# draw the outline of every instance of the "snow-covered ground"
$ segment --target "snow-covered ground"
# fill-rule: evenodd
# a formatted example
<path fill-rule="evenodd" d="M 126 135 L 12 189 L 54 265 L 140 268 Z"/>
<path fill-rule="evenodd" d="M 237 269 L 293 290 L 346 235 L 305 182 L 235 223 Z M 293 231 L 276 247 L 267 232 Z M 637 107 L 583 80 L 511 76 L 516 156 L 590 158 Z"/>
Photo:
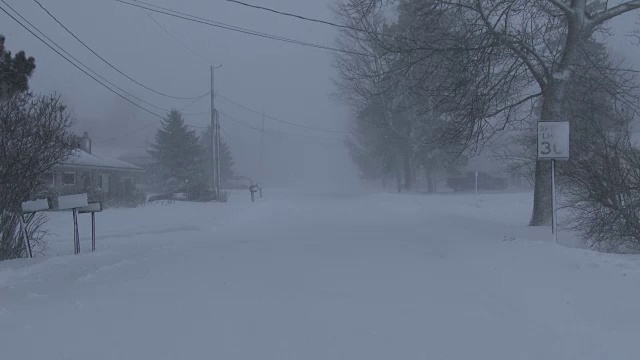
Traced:
<path fill-rule="evenodd" d="M 244 193 L 235 195 L 228 205 L 182 203 L 105 211 L 97 216 L 98 252 L 90 254 L 88 215 L 81 216 L 82 256 L 72 256 L 71 214 L 55 213 L 50 224 L 53 231 L 48 257 L 0 263 L 0 358 L 5 359 L 154 359 L 239 359 L 369 359 L 536 359 L 639 359 L 640 326 L 640 256 L 612 255 L 554 245 L 548 230 L 527 228 L 531 194 L 438 195 L 434 196 L 386 194 L 293 194 L 282 191 L 266 191 L 266 198 L 252 205 Z"/>

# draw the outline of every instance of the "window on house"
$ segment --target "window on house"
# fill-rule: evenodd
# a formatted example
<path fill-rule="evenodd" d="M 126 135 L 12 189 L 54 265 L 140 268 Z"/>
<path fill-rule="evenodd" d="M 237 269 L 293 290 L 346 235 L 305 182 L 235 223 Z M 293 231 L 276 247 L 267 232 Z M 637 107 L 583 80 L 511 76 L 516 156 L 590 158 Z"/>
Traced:
<path fill-rule="evenodd" d="M 108 174 L 99 174 L 98 177 L 98 188 L 105 192 L 109 192 L 110 190 L 110 178 Z"/>
<path fill-rule="evenodd" d="M 91 175 L 89 171 L 85 171 L 83 174 L 83 187 L 85 190 L 89 190 L 91 186 Z"/>
<path fill-rule="evenodd" d="M 64 186 L 71 186 L 76 185 L 76 173 L 74 172 L 64 172 L 62 175 L 62 182 Z"/>

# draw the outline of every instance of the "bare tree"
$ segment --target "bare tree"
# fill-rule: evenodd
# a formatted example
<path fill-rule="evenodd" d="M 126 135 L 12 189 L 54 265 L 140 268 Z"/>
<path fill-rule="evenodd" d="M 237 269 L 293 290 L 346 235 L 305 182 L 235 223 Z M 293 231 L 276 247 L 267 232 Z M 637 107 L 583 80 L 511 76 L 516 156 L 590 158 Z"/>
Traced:
<path fill-rule="evenodd" d="M 568 84 L 580 69 L 578 59 L 583 55 L 586 45 L 607 22 L 623 14 L 640 8 L 640 0 L 621 1 L 612 6 L 606 1 L 571 0 L 349 0 L 339 6 L 342 15 L 348 17 L 348 25 L 360 30 L 353 30 L 360 37 L 373 33 L 360 25 L 367 23 L 367 14 L 380 14 L 385 6 L 394 5 L 407 6 L 414 9 L 410 29 L 419 34 L 421 29 L 430 28 L 446 19 L 452 20 L 451 31 L 441 38 L 427 37 L 427 42 L 408 33 L 402 37 L 377 36 L 378 43 L 389 44 L 382 47 L 389 53 L 417 54 L 415 58 L 433 63 L 434 56 L 452 59 L 462 71 L 446 81 L 435 80 L 444 94 L 441 98 L 452 103 L 451 126 L 445 135 L 479 142 L 518 120 L 535 99 L 540 99 L 540 121 L 555 121 L 567 118 L 565 103 L 568 95 Z M 534 205 L 530 225 L 549 225 L 551 218 L 550 165 L 546 162 L 536 162 Z M 629 105 L 636 112 L 638 105 Z M 456 56 L 442 56 L 448 53 Z"/>
<path fill-rule="evenodd" d="M 70 156 L 77 145 L 77 140 L 69 130 L 74 122 L 58 95 L 37 96 L 30 93 L 19 93 L 0 102 L 0 214 L 1 218 L 0 239 L 0 260 L 15 257 L 22 253 L 22 243 L 16 230 L 16 219 L 15 214 L 19 212 L 21 203 L 31 198 L 42 190 L 44 177 L 54 166 Z M 37 232 L 42 224 L 40 218 L 39 223 L 30 224 L 30 230 Z M 34 237 L 39 237 L 34 233 Z"/>
<path fill-rule="evenodd" d="M 448 79 L 457 72 L 455 68 L 458 64 L 449 58 L 452 54 L 429 48 L 429 56 L 418 52 L 404 50 L 406 34 L 410 31 L 412 9 L 406 9 L 394 24 L 389 25 L 384 17 L 377 13 L 353 12 L 346 5 L 339 7 L 338 13 L 348 25 L 338 40 L 338 45 L 346 51 L 336 57 L 335 66 L 340 75 L 337 84 L 340 98 L 352 105 L 358 115 L 349 146 L 358 164 L 387 173 L 395 172 L 398 180 L 407 189 L 412 189 L 418 166 L 428 167 L 430 174 L 435 174 L 435 167 L 442 168 L 448 162 L 460 155 L 460 151 L 453 146 L 458 139 L 443 141 L 448 117 L 441 111 L 445 103 L 447 107 L 452 102 L 442 96 L 443 79 Z M 424 41 L 429 42 L 427 38 L 454 39 L 447 31 L 448 26 L 434 16 L 437 21 L 426 29 L 420 29 Z M 362 156 L 367 155 L 378 161 L 377 167 Z M 405 45 L 412 48 L 422 45 L 411 42 Z"/>
<path fill-rule="evenodd" d="M 624 127 L 615 131 L 605 131 L 593 123 L 589 142 L 580 142 L 574 146 L 580 155 L 567 165 L 565 178 L 569 183 L 565 191 L 568 207 L 572 209 L 571 223 L 574 229 L 582 234 L 588 245 L 598 249 L 608 251 L 631 250 L 640 250 L 640 152 L 632 143 L 627 122 Z M 619 118 L 624 119 L 625 114 L 621 114 Z"/>

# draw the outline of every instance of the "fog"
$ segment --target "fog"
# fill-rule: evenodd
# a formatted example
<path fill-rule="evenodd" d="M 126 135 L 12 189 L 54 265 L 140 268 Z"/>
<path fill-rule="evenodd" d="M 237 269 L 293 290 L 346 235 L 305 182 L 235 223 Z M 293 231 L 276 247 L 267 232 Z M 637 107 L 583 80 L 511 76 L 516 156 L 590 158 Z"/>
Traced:
<path fill-rule="evenodd" d="M 346 131 L 349 112 L 345 106 L 331 99 L 333 71 L 332 52 L 289 44 L 189 22 L 159 14 L 150 15 L 172 35 L 166 32 L 140 9 L 113 1 L 95 0 L 58 0 L 42 2 L 59 20 L 97 52 L 123 72 L 147 86 L 170 95 L 188 97 L 204 94 L 210 90 L 209 65 L 223 65 L 215 74 L 215 88 L 220 94 L 245 106 L 286 121 L 329 130 Z M 260 132 L 248 127 L 261 128 L 261 117 L 217 97 L 216 106 L 225 116 L 221 116 L 222 136 L 230 145 L 236 164 L 235 171 L 273 186 L 306 185 L 316 187 L 354 186 L 357 176 L 343 143 L 343 134 L 309 130 L 266 119 L 264 142 L 264 173 L 260 169 Z M 71 108 L 77 120 L 76 132 L 88 131 L 93 140 L 95 152 L 110 156 L 145 153 L 159 123 L 159 119 L 126 102 L 75 68 L 10 19 L 3 14 L 1 32 L 7 36 L 7 46 L 11 51 L 24 50 L 36 59 L 37 69 L 30 83 L 32 90 L 39 92 L 59 92 Z M 220 1 L 198 0 L 181 1 L 153 0 L 154 4 L 238 26 L 315 43 L 332 45 L 337 33 L 333 28 L 279 16 Z M 164 109 L 185 108 L 194 100 L 175 100 L 157 95 L 131 82 L 107 66 L 69 35 L 32 1 L 15 1 L 8 2 L 22 15 L 70 53 L 116 85 L 161 109 L 141 105 L 164 116 Z M 320 18 L 332 18 L 329 1 L 272 0 L 260 4 Z M 206 126 L 209 122 L 209 96 L 184 109 L 189 126 Z"/>
<path fill-rule="evenodd" d="M 347 107 L 331 98 L 335 73 L 331 65 L 333 54 L 327 51 L 285 43 L 207 26 L 155 13 L 146 14 L 143 10 L 114 1 L 96 0 L 58 0 L 43 2 L 56 17 L 90 46 L 122 71 L 149 87 L 171 95 L 189 97 L 207 93 L 210 88 L 209 66 L 222 65 L 216 72 L 215 88 L 221 95 L 272 117 L 306 126 L 335 131 L 347 131 L 350 113 Z M 272 186 L 349 187 L 358 186 L 357 173 L 343 144 L 343 134 L 310 130 L 267 119 L 265 123 L 264 150 L 261 154 L 261 116 L 246 110 L 218 97 L 215 106 L 222 112 L 221 122 L 223 137 L 229 144 L 234 157 L 236 172 Z M 37 70 L 31 81 L 31 88 L 38 92 L 59 92 L 72 109 L 77 121 L 76 132 L 88 131 L 93 140 L 95 152 L 111 156 L 144 154 L 159 124 L 158 119 L 118 97 L 72 66 L 3 14 L 1 32 L 7 36 L 7 47 L 13 51 L 23 50 L 36 58 Z M 163 116 L 166 108 L 184 109 L 188 125 L 204 128 L 209 122 L 209 98 L 205 97 L 199 101 L 170 99 L 153 93 L 129 81 L 102 62 L 76 41 L 40 9 L 34 1 L 13 1 L 10 5 L 69 52 L 118 86 L 159 108 L 141 105 Z M 337 34 L 334 28 L 268 13 L 219 0 L 152 0 L 155 4 L 233 25 L 324 45 L 332 45 Z M 608 45 L 615 58 L 625 61 L 627 67 L 637 67 L 640 50 L 628 35 L 637 20 L 637 15 L 629 14 L 612 21 Z M 332 0 L 261 0 L 260 5 L 323 19 L 333 19 Z M 261 169 L 261 155 L 265 163 Z M 479 165 L 490 168 L 494 165 Z"/>

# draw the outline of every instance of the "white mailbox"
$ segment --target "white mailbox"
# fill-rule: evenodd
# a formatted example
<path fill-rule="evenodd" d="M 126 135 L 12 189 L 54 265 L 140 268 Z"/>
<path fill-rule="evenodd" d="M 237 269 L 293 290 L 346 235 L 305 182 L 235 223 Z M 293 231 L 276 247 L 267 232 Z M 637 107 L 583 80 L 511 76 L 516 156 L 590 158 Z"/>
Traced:
<path fill-rule="evenodd" d="M 36 200 L 23 202 L 21 205 L 23 214 L 24 213 L 33 213 L 35 212 L 48 210 L 51 208 L 50 203 L 48 199 L 38 199 Z"/>
<path fill-rule="evenodd" d="M 82 208 L 88 206 L 88 198 L 86 193 L 82 193 L 84 194 L 79 194 L 63 196 L 58 196 L 58 210 L 64 210 Z"/>
<path fill-rule="evenodd" d="M 85 207 L 79 208 L 78 211 L 81 214 L 86 213 L 90 213 L 101 212 L 102 210 L 102 202 L 91 202 Z"/>

